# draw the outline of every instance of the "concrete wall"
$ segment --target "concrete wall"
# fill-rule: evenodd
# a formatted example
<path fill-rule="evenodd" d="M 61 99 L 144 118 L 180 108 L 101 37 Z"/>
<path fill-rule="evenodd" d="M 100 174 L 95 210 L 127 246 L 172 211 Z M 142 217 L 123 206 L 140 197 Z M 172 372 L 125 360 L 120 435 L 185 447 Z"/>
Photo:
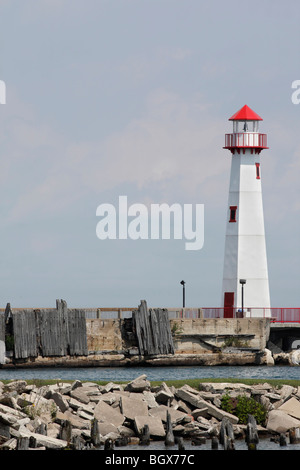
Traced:
<path fill-rule="evenodd" d="M 171 330 L 178 332 L 174 337 L 176 354 L 185 353 L 196 354 L 200 354 L 207 350 L 215 349 L 213 347 L 223 347 L 226 339 L 237 338 L 244 347 L 256 348 L 261 350 L 265 348 L 269 337 L 270 329 L 270 321 L 266 319 L 252 318 L 254 319 L 241 318 L 243 319 L 181 319 L 171 320 Z"/>
<path fill-rule="evenodd" d="M 87 343 L 89 351 L 119 351 L 123 349 L 123 345 L 121 333 L 121 325 L 122 320 L 116 319 L 86 319 L 87 333 Z"/>
<path fill-rule="evenodd" d="M 264 349 L 269 337 L 270 327 L 270 323 L 268 319 L 253 318 L 253 319 L 241 318 L 243 319 L 170 319 L 171 330 L 174 334 L 174 338 L 175 354 L 201 354 L 205 352 L 210 351 L 216 347 L 222 347 L 226 338 L 237 337 L 242 344 L 251 348 Z M 89 351 L 120 351 L 132 347 L 132 343 L 126 342 L 126 336 L 122 335 L 122 328 L 124 320 L 118 319 L 87 319 L 87 342 Z"/>

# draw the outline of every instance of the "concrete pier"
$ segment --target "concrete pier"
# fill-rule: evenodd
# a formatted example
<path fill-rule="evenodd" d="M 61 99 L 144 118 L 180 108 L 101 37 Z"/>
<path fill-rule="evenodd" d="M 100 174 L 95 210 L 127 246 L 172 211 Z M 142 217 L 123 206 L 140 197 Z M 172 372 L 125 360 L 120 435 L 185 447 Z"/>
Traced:
<path fill-rule="evenodd" d="M 93 319 L 86 319 L 86 336 L 88 353 L 84 355 L 77 355 L 47 356 L 39 355 L 16 360 L 13 356 L 7 358 L 6 363 L 1 367 L 86 367 L 91 366 L 108 367 L 152 365 L 158 366 L 219 365 L 258 365 L 267 363 L 266 348 L 270 332 L 270 320 L 257 318 L 251 319 L 244 318 L 234 319 L 205 319 L 201 318 L 189 319 L 170 319 L 170 325 L 174 346 L 174 354 L 159 354 L 148 356 L 141 354 L 131 318 L 104 319 L 97 318 Z"/>

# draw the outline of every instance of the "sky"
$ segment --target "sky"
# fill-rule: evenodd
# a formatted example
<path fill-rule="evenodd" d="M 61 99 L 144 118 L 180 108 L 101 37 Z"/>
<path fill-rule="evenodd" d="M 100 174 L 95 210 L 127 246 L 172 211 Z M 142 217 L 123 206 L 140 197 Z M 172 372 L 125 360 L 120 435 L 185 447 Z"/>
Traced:
<path fill-rule="evenodd" d="M 268 135 L 269 150 L 263 150 L 261 168 L 270 289 L 272 307 L 300 307 L 299 290 L 300 242 L 300 105 L 292 103 L 292 81 L 299 80 L 300 14 L 298 0 L 223 1 L 178 0 L 0 0 L 0 79 L 6 84 L 6 104 L 0 106 L 0 232 L 0 296 L 2 309 L 9 301 L 12 307 L 54 307 L 56 299 L 65 299 L 69 307 L 137 307 L 143 298 L 152 307 L 182 307 L 182 280 L 186 281 L 186 307 L 220 307 L 231 155 L 224 147 L 224 134 L 232 131 L 229 117 L 246 104 L 263 118 L 260 130 Z M 204 245 L 200 250 L 186 251 L 184 240 L 144 239 L 99 239 L 95 231 L 100 218 L 96 214 L 99 205 L 110 204 L 118 210 L 119 196 L 127 196 L 128 205 L 141 204 L 148 208 L 153 204 L 204 205 Z"/>

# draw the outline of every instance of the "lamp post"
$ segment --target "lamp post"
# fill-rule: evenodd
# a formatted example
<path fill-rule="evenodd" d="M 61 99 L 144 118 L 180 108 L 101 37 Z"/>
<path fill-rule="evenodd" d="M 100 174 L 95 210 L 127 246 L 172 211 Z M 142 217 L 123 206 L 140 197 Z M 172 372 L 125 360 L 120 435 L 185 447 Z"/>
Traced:
<path fill-rule="evenodd" d="M 244 279 L 240 279 L 240 283 L 242 287 L 242 314 L 243 316 L 244 306 L 244 285 L 246 284 L 246 280 Z"/>
<path fill-rule="evenodd" d="M 183 287 L 183 308 L 185 308 L 185 282 L 183 279 L 180 283 Z"/>

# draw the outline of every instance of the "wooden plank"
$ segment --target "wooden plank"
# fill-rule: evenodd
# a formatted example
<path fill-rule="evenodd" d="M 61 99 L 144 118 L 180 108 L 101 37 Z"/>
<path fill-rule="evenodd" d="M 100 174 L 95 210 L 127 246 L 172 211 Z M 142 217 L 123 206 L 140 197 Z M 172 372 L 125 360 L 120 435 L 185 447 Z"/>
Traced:
<path fill-rule="evenodd" d="M 37 357 L 36 327 L 35 313 L 31 310 L 20 310 L 12 313 L 13 322 L 14 340 L 14 355 L 16 359 L 22 358 L 33 357 Z"/>
<path fill-rule="evenodd" d="M 135 324 L 136 333 L 140 352 L 141 355 L 150 355 L 155 353 L 152 351 L 151 334 L 150 326 L 148 318 L 148 313 L 147 306 L 146 302 L 142 300 L 138 310 L 133 311 L 133 316 Z"/>
<path fill-rule="evenodd" d="M 57 310 L 42 309 L 40 310 L 36 310 L 37 321 L 39 334 L 39 346 L 40 354 L 45 357 L 50 356 L 63 356 L 67 354 L 67 348 L 66 329 L 65 324 L 64 317 L 61 311 Z"/>
<path fill-rule="evenodd" d="M 155 329 L 153 328 L 153 335 L 155 330 L 157 349 L 156 347 L 156 354 L 174 354 L 174 346 L 173 341 L 168 314 L 168 309 L 150 309 L 150 320 L 151 318 L 153 323 L 155 317 Z"/>
<path fill-rule="evenodd" d="M 68 331 L 69 339 L 68 337 L 69 349 L 69 355 L 88 355 L 87 339 L 86 324 L 85 312 L 82 310 L 75 309 L 68 311 Z"/>
<path fill-rule="evenodd" d="M 146 301 L 142 300 L 138 310 L 133 310 L 133 321 L 138 342 L 139 350 L 141 355 L 173 354 L 174 354 L 174 348 L 167 309 L 150 309 L 148 312 Z"/>

